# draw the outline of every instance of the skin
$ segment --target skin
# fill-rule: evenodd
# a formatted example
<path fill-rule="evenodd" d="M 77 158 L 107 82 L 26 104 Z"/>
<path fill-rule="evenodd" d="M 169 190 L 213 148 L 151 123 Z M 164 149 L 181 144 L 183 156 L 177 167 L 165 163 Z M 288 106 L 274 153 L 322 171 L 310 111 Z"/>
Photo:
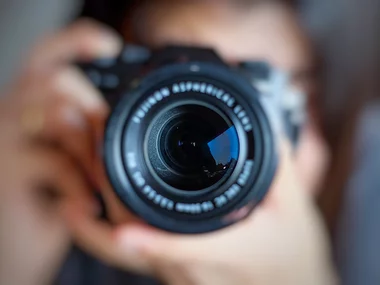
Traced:
<path fill-rule="evenodd" d="M 185 236 L 166 233 L 145 225 L 130 215 L 116 198 L 107 180 L 96 150 L 100 143 L 103 126 L 109 110 L 101 97 L 68 63 L 74 60 L 81 60 L 115 54 L 121 43 L 108 30 L 87 21 L 77 24 L 47 40 L 33 53 L 24 73 L 9 91 L 8 99 L 1 103 L 2 112 L 1 127 L 16 135 L 1 137 L 1 157 L 10 157 L 1 161 L 0 222 L 1 230 L 7 225 L 6 217 L 12 217 L 12 226 L 0 243 L 1 255 L 0 264 L 8 264 L 7 270 L 0 271 L 0 284 L 47 284 L 62 259 L 71 237 L 85 250 L 108 263 L 125 269 L 156 276 L 169 285 L 206 284 L 336 284 L 325 231 L 318 212 L 310 195 L 312 184 L 299 179 L 298 160 L 302 147 L 294 158 L 285 137 L 280 145 L 280 165 L 274 182 L 264 202 L 245 220 L 224 230 L 204 235 Z M 274 64 L 286 70 L 304 69 L 309 64 L 299 58 L 291 60 L 291 47 L 284 48 L 285 43 L 296 43 L 294 36 L 283 42 L 282 58 L 276 56 L 277 49 L 270 55 L 268 50 L 272 45 L 260 44 L 260 34 L 257 25 L 273 25 L 267 19 L 274 16 L 279 22 L 267 36 L 277 40 L 276 32 L 285 35 L 281 31 L 291 19 L 289 10 L 276 6 L 273 11 L 262 5 L 238 18 L 236 13 L 227 9 L 228 1 L 216 6 L 210 1 L 193 5 L 182 4 L 175 7 L 176 14 L 167 12 L 166 17 L 157 16 L 143 22 L 151 29 L 155 29 L 152 37 L 139 33 L 144 41 L 150 45 L 155 46 L 171 42 L 212 45 L 229 61 L 245 58 L 258 58 L 268 52 L 269 59 Z M 59 191 L 57 206 L 51 207 L 52 201 L 48 199 L 46 210 L 33 200 L 29 201 L 24 198 L 40 194 L 38 187 L 31 187 L 30 181 L 47 181 Z M 91 188 L 94 184 L 100 189 L 111 215 L 112 224 L 96 220 L 97 207 L 91 196 Z M 37 106 L 44 118 L 39 128 L 23 124 L 21 119 L 30 106 Z M 40 252 L 38 262 L 32 258 L 21 261 L 16 257 L 37 248 Z M 29 246 L 18 256 L 6 250 L 10 243 L 21 249 L 26 242 Z M 35 224 L 34 236 L 30 238 L 29 229 L 23 224 L 31 218 Z M 255 45 L 245 40 L 256 28 L 257 34 L 253 41 L 263 50 L 254 50 Z M 249 13 L 255 13 L 263 19 L 251 25 L 246 24 L 253 15 Z M 225 41 L 224 31 L 229 31 L 228 35 L 238 37 L 233 41 Z M 197 13 L 197 22 L 190 21 L 190 13 Z M 222 24 L 222 19 L 229 23 L 218 29 L 217 23 Z M 6 164 L 12 158 L 16 166 Z M 250 26 L 252 30 L 243 31 L 245 26 Z M 210 13 L 216 13 L 210 23 Z M 185 40 L 184 34 L 192 36 Z M 27 273 L 20 276 L 20 270 Z"/>
<path fill-rule="evenodd" d="M 68 205 L 91 215 L 97 214 L 98 208 L 91 190 L 92 164 L 94 157 L 94 143 L 97 129 L 101 128 L 108 109 L 101 97 L 91 85 L 72 67 L 68 63 L 74 60 L 88 59 L 115 55 L 121 46 L 120 41 L 104 28 L 87 21 L 81 21 L 64 31 L 47 39 L 33 52 L 22 73 L 2 98 L 0 102 L 0 174 L 0 284 L 50 284 L 66 253 L 70 246 L 71 235 L 63 217 L 63 213 Z"/>

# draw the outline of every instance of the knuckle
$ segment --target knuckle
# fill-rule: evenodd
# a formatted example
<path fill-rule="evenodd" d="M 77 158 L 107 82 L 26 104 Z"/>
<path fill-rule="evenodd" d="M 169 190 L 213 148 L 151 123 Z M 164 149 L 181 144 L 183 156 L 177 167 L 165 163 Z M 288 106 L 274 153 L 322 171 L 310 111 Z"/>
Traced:
<path fill-rule="evenodd" d="M 67 71 L 63 69 L 58 69 L 60 70 L 55 70 L 50 73 L 47 77 L 45 83 L 46 81 L 47 89 L 52 93 L 61 93 L 67 81 L 68 76 L 68 72 Z"/>

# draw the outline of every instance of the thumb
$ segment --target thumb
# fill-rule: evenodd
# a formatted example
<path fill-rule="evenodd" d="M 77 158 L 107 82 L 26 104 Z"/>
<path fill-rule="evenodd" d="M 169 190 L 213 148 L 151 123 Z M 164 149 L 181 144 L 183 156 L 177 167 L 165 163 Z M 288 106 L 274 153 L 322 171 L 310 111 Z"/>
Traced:
<path fill-rule="evenodd" d="M 176 267 L 179 270 L 190 265 L 203 264 L 212 264 L 224 260 L 230 260 L 239 255 L 241 246 L 240 242 L 242 237 L 246 236 L 247 230 L 250 231 L 250 221 L 246 220 L 235 226 L 230 227 L 220 231 L 205 234 L 187 235 L 175 234 L 166 232 L 142 225 L 136 225 L 126 226 L 118 229 L 116 240 L 120 251 L 122 255 L 132 255 L 136 257 L 140 264 L 148 267 L 139 269 L 143 272 L 149 271 L 157 276 L 157 271 L 164 272 L 168 265 Z"/>
<path fill-rule="evenodd" d="M 193 243 L 197 243 L 197 237 L 193 238 L 190 246 L 190 240 L 185 236 L 171 234 L 141 225 L 138 226 L 126 227 L 119 230 L 117 237 L 122 254 L 130 254 L 134 256 L 139 266 L 138 271 L 148 273 L 166 284 L 195 284 L 189 279 L 188 264 L 195 264 L 193 259 L 197 250 Z M 202 246 L 201 242 L 198 246 Z"/>
<path fill-rule="evenodd" d="M 180 262 L 186 259 L 192 259 L 207 246 L 207 238 L 201 235 L 184 235 L 168 233 L 145 225 L 133 225 L 129 226 L 124 226 L 117 231 L 116 238 L 116 242 L 118 243 L 120 250 L 126 254 L 132 253 L 147 261 L 163 261 Z"/>
<path fill-rule="evenodd" d="M 133 254 L 144 260 L 149 264 L 158 262 L 178 264 L 191 263 L 205 261 L 212 261 L 216 259 L 223 259 L 228 260 L 233 252 L 237 253 L 240 247 L 239 240 L 247 234 L 247 231 L 254 232 L 251 226 L 252 221 L 248 219 L 235 225 L 222 230 L 206 234 L 186 235 L 169 233 L 141 224 L 123 226 L 118 229 L 116 233 L 116 242 L 120 251 L 123 254 Z M 232 251 L 226 250 L 227 247 Z"/>

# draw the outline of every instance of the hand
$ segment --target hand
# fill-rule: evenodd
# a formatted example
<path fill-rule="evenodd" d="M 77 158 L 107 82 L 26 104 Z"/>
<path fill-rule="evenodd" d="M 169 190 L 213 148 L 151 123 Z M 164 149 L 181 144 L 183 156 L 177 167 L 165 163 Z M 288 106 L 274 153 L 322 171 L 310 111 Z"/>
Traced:
<path fill-rule="evenodd" d="M 106 29 L 88 21 L 81 21 L 42 43 L 32 55 L 21 76 L 0 101 L 0 272 L 0 284 L 34 285 L 50 284 L 70 244 L 70 236 L 61 214 L 67 205 L 92 216 L 96 214 L 98 209 L 91 192 L 92 168 L 96 131 L 101 128 L 108 111 L 107 106 L 96 91 L 70 63 L 75 60 L 88 60 L 103 56 L 115 56 L 121 45 L 118 39 Z"/>
<path fill-rule="evenodd" d="M 289 146 L 285 142 L 281 149 L 281 161 L 276 178 L 266 198 L 247 219 L 235 225 L 213 233 L 187 236 L 168 233 L 134 222 L 125 223 L 114 227 L 109 224 L 98 222 L 85 213 L 72 210 L 66 213 L 67 222 L 80 245 L 100 258 L 114 265 L 127 269 L 154 275 L 170 285 L 208 285 L 212 284 L 225 285 L 247 284 L 270 285 L 306 285 L 324 285 L 335 284 L 334 273 L 325 231 L 311 197 L 299 187 Z"/>

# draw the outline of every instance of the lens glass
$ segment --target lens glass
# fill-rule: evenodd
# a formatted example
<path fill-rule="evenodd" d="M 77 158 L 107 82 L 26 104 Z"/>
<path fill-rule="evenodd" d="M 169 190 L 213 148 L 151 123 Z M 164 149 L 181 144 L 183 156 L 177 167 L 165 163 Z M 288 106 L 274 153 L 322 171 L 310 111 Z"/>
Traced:
<path fill-rule="evenodd" d="M 221 183 L 230 176 L 236 164 L 239 153 L 239 145 L 238 136 L 235 128 L 227 117 L 217 111 L 202 105 L 184 105 L 175 108 L 163 115 L 165 118 L 157 137 L 157 150 L 160 163 L 153 165 L 156 172 L 164 182 L 177 189 L 192 191 L 197 190 L 204 189 Z"/>

